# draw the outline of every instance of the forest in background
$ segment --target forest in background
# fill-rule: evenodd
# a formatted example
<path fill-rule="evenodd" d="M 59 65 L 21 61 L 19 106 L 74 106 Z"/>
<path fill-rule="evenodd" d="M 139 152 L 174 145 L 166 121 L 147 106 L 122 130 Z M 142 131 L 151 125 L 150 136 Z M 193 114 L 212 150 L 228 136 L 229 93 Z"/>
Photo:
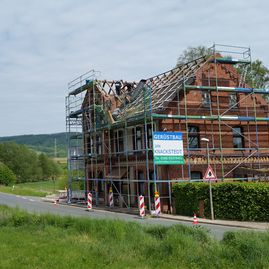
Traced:
<path fill-rule="evenodd" d="M 21 145 L 25 145 L 30 148 L 37 152 L 44 153 L 48 156 L 50 157 L 58 157 L 63 158 L 67 156 L 66 141 L 66 133 L 61 133 L 46 134 L 28 135 L 11 136 L 5 137 L 0 137 L 0 143 L 7 142 L 14 142 Z M 55 149 L 56 147 L 56 151 L 55 153 Z M 56 152 L 56 156 L 55 155 Z"/>
<path fill-rule="evenodd" d="M 50 180 L 50 179 L 54 180 L 62 173 L 62 169 L 60 165 L 51 158 L 49 158 L 46 154 L 42 153 L 38 153 L 24 145 L 20 145 L 13 142 L 7 142 L 5 143 L 0 143 L 0 184 L 9 185 L 15 183 L 30 182 L 37 181 Z"/>

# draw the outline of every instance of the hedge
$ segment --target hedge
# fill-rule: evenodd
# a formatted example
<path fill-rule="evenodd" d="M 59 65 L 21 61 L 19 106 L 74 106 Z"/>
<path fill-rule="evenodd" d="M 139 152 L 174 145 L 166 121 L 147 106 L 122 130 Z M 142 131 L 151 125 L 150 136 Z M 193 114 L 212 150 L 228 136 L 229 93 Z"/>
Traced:
<path fill-rule="evenodd" d="M 216 219 L 224 219 L 248 221 L 269 221 L 269 183 L 230 182 L 225 182 L 223 183 L 213 183 L 212 186 L 214 213 Z M 199 210 L 199 202 L 204 204 L 204 216 L 210 218 L 209 187 L 209 183 L 178 183 L 173 186 L 173 197 L 176 210 L 176 214 L 182 215 L 191 216 L 195 213 L 199 216 L 201 216 L 201 212 Z"/>

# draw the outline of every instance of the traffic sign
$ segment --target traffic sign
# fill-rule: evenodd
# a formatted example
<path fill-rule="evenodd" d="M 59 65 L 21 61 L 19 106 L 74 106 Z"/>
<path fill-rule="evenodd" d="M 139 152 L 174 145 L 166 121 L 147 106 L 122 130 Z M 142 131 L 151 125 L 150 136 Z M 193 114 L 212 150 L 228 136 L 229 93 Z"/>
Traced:
<path fill-rule="evenodd" d="M 217 180 L 217 177 L 214 172 L 211 166 L 209 165 L 206 171 L 206 173 L 205 173 L 203 178 L 205 179 L 203 180 Z"/>

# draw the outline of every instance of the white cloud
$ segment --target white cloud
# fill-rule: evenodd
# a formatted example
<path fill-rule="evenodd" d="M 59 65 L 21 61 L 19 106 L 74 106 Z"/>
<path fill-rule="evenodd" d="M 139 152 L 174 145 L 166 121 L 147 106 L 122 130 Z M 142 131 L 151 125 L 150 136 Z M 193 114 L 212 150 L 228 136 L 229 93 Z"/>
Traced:
<path fill-rule="evenodd" d="M 260 58 L 268 67 L 269 63 L 269 56 L 266 52 L 268 42 L 267 31 L 268 20 L 267 12 L 269 5 L 266 1 L 219 1 L 207 0 L 203 1 L 187 0 L 138 0 L 130 1 L 116 0 L 112 1 L 106 0 L 93 1 L 81 0 L 77 1 L 65 0 L 57 0 L 38 1 L 30 0 L 19 1 L 1 0 L 0 5 L 0 71 L 1 93 L 0 121 L 5 128 L 1 128 L 0 135 L 11 135 L 29 133 L 47 133 L 65 131 L 65 110 L 64 103 L 68 81 L 91 68 L 101 71 L 103 77 L 108 78 L 136 80 L 157 74 L 173 67 L 177 58 L 184 49 L 189 46 L 205 45 L 209 46 L 214 42 L 221 43 L 251 46 L 254 58 Z"/>

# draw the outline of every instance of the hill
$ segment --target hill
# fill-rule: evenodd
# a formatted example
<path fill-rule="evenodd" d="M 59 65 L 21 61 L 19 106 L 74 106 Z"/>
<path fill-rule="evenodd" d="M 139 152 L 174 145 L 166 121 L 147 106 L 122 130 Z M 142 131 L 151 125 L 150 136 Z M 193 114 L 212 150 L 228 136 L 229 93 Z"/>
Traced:
<path fill-rule="evenodd" d="M 57 155 L 56 157 L 66 157 L 67 155 L 66 142 L 66 133 L 55 133 L 53 134 L 49 134 L 27 135 L 12 136 L 4 137 L 0 137 L 0 143 L 7 142 L 14 142 L 18 144 L 22 144 L 36 151 L 45 153 L 46 154 L 51 157 L 55 157 L 55 143 L 56 145 L 56 149 Z"/>

